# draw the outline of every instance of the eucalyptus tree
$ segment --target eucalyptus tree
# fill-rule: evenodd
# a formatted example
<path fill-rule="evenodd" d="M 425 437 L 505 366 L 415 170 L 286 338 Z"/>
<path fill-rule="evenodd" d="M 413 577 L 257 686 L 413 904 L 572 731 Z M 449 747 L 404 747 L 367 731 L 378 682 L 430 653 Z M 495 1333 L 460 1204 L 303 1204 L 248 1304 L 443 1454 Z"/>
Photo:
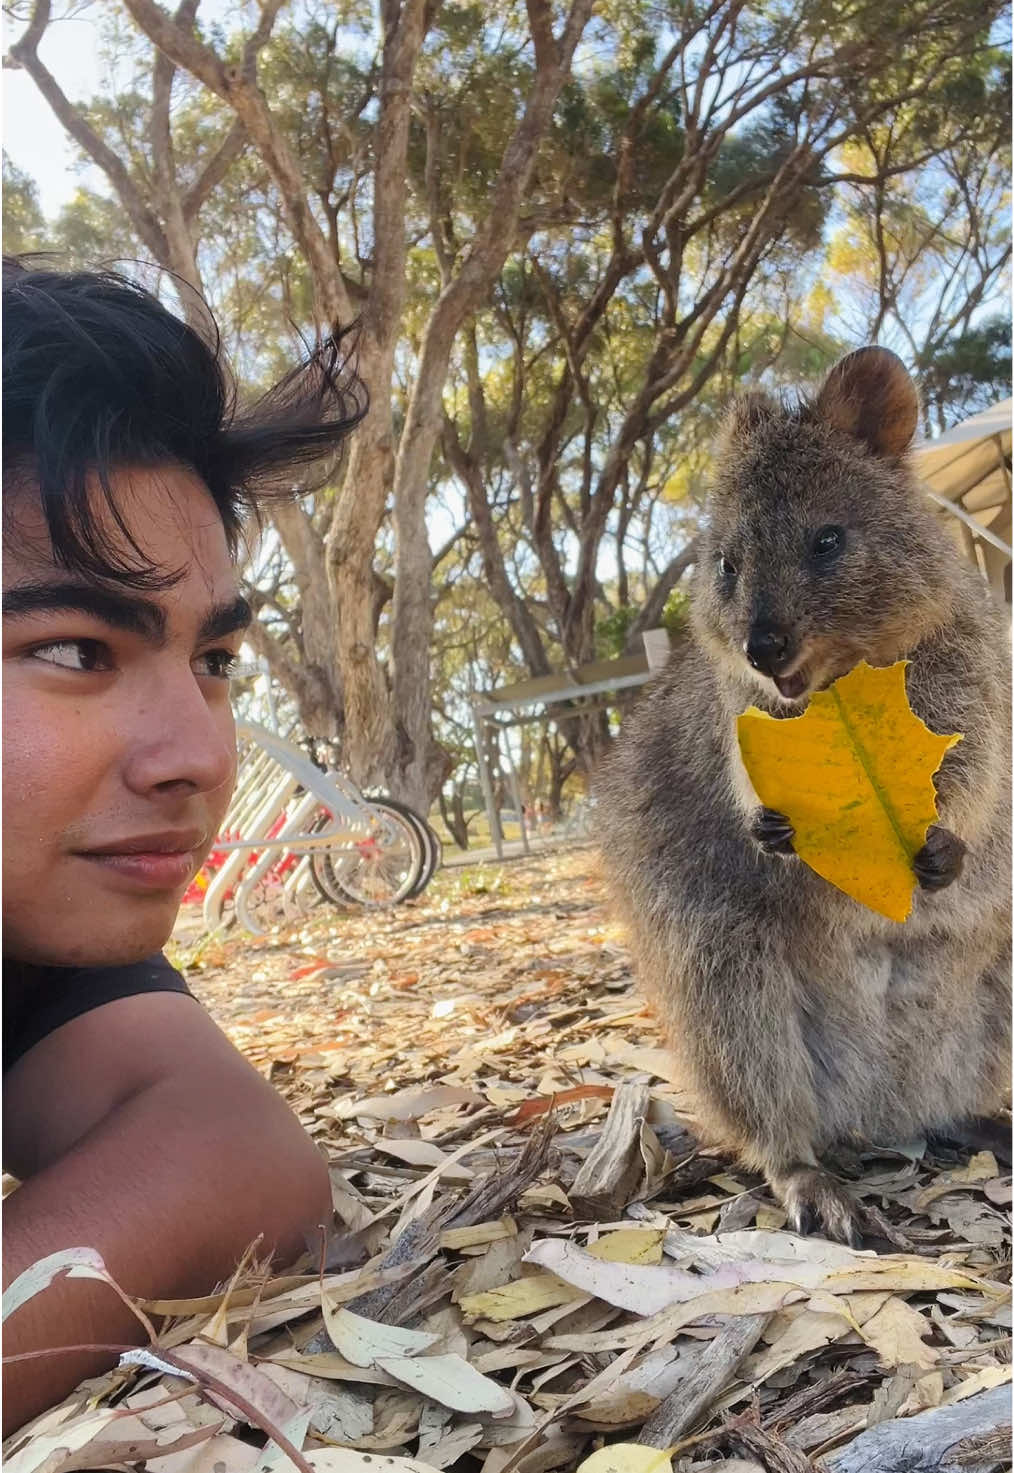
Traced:
<path fill-rule="evenodd" d="M 947 205 L 948 241 L 979 233 L 988 243 L 953 274 L 951 297 L 922 341 L 924 374 L 979 330 L 1002 277 L 1004 239 L 991 204 L 1002 147 L 984 124 L 982 83 L 994 85 L 996 1 L 738 0 L 513 0 L 495 9 L 465 0 L 248 0 L 223 24 L 203 23 L 197 0 L 166 10 L 153 0 L 95 5 L 106 29 L 110 85 L 91 103 L 74 103 L 41 58 L 54 0 L 16 0 L 29 6 L 6 62 L 28 71 L 84 157 L 104 172 L 111 198 L 82 190 L 55 233 L 76 255 L 141 253 L 169 272 L 186 314 L 205 331 L 199 292 L 209 297 L 247 390 L 276 375 L 304 339 L 358 321 L 358 362 L 373 408 L 327 486 L 305 502 L 278 505 L 252 567 L 257 646 L 295 699 L 304 727 L 318 735 L 340 734 L 352 773 L 426 806 L 447 770 L 451 729 L 440 713 L 461 612 L 497 611 L 519 669 L 535 674 L 591 658 L 605 620 L 630 643 L 659 619 L 691 560 L 709 437 L 726 392 L 746 379 L 814 374 L 858 327 L 864 283 L 846 283 L 852 321 L 820 304 L 844 230 L 884 248 L 892 330 L 900 329 L 917 275 L 905 255 L 933 212 L 917 210 L 927 181 Z M 589 760 L 603 730 L 574 720 L 567 734 Z M 923 261 L 944 259 L 942 231 L 921 247 Z M 933 321 L 932 284 L 920 301 L 920 325 Z M 24 190 L 10 204 L 34 230 Z"/>

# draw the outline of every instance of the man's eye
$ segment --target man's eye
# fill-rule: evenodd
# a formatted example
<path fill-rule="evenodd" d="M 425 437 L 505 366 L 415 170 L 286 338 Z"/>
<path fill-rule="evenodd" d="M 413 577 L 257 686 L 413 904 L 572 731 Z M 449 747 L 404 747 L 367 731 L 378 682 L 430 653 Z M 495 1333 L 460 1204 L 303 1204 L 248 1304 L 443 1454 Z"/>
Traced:
<path fill-rule="evenodd" d="M 228 679 L 234 674 L 239 658 L 237 654 L 231 651 L 223 649 L 205 652 L 198 659 L 198 663 L 205 667 L 199 673 L 218 679 Z"/>
<path fill-rule="evenodd" d="M 31 651 L 32 658 L 60 668 L 82 672 L 109 671 L 112 667 L 112 662 L 108 649 L 101 641 L 89 639 L 57 641 L 37 647 Z"/>

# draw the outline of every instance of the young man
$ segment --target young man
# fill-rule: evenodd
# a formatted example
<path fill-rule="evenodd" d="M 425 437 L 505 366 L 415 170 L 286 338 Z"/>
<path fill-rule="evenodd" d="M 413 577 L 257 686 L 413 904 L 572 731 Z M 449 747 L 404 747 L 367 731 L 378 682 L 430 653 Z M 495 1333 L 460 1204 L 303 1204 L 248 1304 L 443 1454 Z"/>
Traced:
<path fill-rule="evenodd" d="M 333 340 L 248 414 L 236 412 L 218 354 L 146 292 L 116 276 L 54 273 L 5 262 L 3 282 L 3 674 L 4 1167 L 22 1182 L 3 1207 L 4 1284 L 43 1256 L 74 1245 L 96 1248 L 128 1294 L 163 1298 L 207 1292 L 229 1275 L 246 1246 L 262 1234 L 262 1255 L 292 1261 L 331 1211 L 326 1164 L 285 1104 L 229 1043 L 159 953 L 170 934 L 182 895 L 208 853 L 229 802 L 236 765 L 228 677 L 250 618 L 233 563 L 242 518 L 264 493 L 290 488 L 300 466 L 328 457 L 366 410 L 363 390 Z M 4 1325 L 4 1357 L 68 1346 L 115 1346 L 138 1338 L 138 1323 L 104 1284 L 63 1278 L 17 1311 Z M 4 1432 L 17 1427 L 117 1358 L 114 1352 L 63 1352 L 4 1364 Z"/>

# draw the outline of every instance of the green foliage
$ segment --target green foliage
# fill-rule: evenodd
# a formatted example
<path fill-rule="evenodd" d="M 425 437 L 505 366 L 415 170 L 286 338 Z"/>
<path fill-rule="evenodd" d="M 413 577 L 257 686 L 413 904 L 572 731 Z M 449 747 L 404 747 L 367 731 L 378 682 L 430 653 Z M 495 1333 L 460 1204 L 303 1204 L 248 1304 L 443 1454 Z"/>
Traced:
<path fill-rule="evenodd" d="M 61 210 L 52 232 L 53 245 L 68 264 L 88 268 L 100 263 L 133 261 L 139 256 L 136 243 L 121 209 L 114 200 L 93 190 L 81 187 L 77 190 L 72 200 Z"/>
<path fill-rule="evenodd" d="M 137 244 L 124 218 L 123 211 L 114 200 L 89 189 L 79 188 L 54 222 L 47 222 L 42 212 L 35 183 L 4 154 L 3 159 L 3 249 L 10 254 L 45 252 L 66 265 L 85 267 L 119 258 L 132 259 L 138 255 Z"/>
<path fill-rule="evenodd" d="M 958 336 L 944 340 L 934 352 L 929 362 L 920 368 L 919 381 L 923 396 L 930 406 L 937 425 L 942 429 L 1008 395 L 1011 382 L 1011 330 L 1009 318 L 996 316 Z"/>
<path fill-rule="evenodd" d="M 45 223 L 34 181 L 14 164 L 5 152 L 2 159 L 2 176 L 3 208 L 2 223 L 3 249 L 5 253 L 15 255 L 45 249 Z"/>
<path fill-rule="evenodd" d="M 670 592 L 663 610 L 662 619 L 662 625 L 671 635 L 680 631 L 685 627 L 689 614 L 689 596 L 685 588 L 677 587 Z"/>
<path fill-rule="evenodd" d="M 639 608 L 620 604 L 608 614 L 596 620 L 595 629 L 595 652 L 598 659 L 614 659 L 623 655 L 630 630 L 639 612 Z M 672 635 L 683 629 L 689 614 L 689 597 L 685 587 L 677 586 L 670 592 L 661 616 L 661 625 Z"/>
<path fill-rule="evenodd" d="M 637 609 L 624 605 L 619 605 L 608 615 L 597 620 L 595 628 L 595 649 L 597 657 L 601 659 L 617 658 L 622 655 L 630 627 L 637 615 Z"/>

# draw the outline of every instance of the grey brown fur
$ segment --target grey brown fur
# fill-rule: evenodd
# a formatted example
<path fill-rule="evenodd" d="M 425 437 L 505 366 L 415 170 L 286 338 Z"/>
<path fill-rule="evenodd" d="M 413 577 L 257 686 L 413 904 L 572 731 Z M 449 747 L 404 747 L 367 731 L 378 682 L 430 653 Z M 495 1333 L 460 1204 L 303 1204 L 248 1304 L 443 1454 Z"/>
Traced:
<path fill-rule="evenodd" d="M 1007 619 L 975 571 L 956 553 L 903 459 L 917 422 L 916 392 L 898 359 L 881 349 L 864 349 L 837 364 L 815 401 L 788 408 L 755 394 L 732 407 L 723 438 L 692 594 L 691 624 L 660 678 L 626 723 L 600 778 L 605 859 L 635 947 L 640 975 L 654 993 L 705 1129 L 769 1178 L 799 1229 L 818 1224 L 836 1237 L 855 1239 L 858 1219 L 849 1194 L 819 1166 L 823 1154 L 845 1141 L 897 1142 L 997 1111 L 1010 1088 L 1010 661 Z M 882 918 L 832 887 L 795 857 L 765 851 L 753 834 L 759 810 L 739 758 L 734 720 L 751 703 L 782 717 L 801 714 L 808 696 L 864 660 L 884 666 L 905 656 L 910 705 L 933 731 L 965 733 L 936 776 L 941 829 L 920 856 L 926 879 L 903 926 Z M 786 700 L 771 675 L 751 668 L 743 651 L 758 629 L 776 631 Z M 844 549 L 826 565 L 816 559 L 814 533 L 828 525 L 845 531 Z"/>

